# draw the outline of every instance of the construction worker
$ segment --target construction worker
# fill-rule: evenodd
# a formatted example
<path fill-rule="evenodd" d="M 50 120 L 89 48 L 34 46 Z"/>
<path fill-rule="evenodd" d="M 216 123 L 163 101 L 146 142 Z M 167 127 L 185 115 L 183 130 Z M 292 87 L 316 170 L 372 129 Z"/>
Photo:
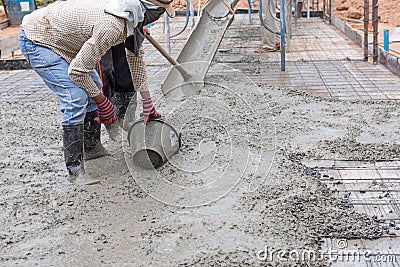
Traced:
<path fill-rule="evenodd" d="M 301 18 L 302 17 L 303 3 L 305 1 L 301 0 L 297 0 L 297 4 L 296 8 L 297 12 L 297 18 Z"/>
<path fill-rule="evenodd" d="M 146 70 L 143 57 L 144 55 L 142 44 L 146 34 L 150 35 L 150 31 L 147 25 L 152 23 L 160 18 L 166 10 L 145 0 L 142 0 L 146 9 L 144 20 L 135 28 L 135 34 L 127 38 L 125 42 L 112 47 L 100 60 L 99 69 L 103 82 L 103 92 L 113 103 L 116 110 L 117 118 L 119 125 L 115 123 L 105 126 L 112 140 L 120 133 L 119 126 L 123 127 L 126 131 L 133 123 L 135 118 L 133 113 L 137 104 L 136 99 L 136 93 L 135 89 L 139 91 L 148 91 L 148 86 Z M 136 56 L 130 61 L 134 63 L 134 68 L 138 70 L 132 76 L 129 70 L 129 65 L 126 56 L 125 48 Z M 131 114 L 126 114 L 130 101 L 132 106 L 129 110 Z M 153 117 L 161 116 L 157 112 Z M 150 117 L 145 117 L 145 124 Z"/>
<path fill-rule="evenodd" d="M 144 4 L 138 0 L 69 0 L 67 1 L 58 1 L 44 8 L 35 11 L 24 17 L 19 37 L 20 47 L 22 52 L 38 75 L 42 78 L 48 87 L 60 97 L 60 108 L 63 113 L 62 121 L 64 157 L 69 176 L 68 181 L 80 184 L 98 184 L 99 180 L 89 177 L 85 174 L 83 160 L 83 152 L 90 158 L 103 156 L 106 152 L 100 141 L 100 123 L 107 124 L 113 123 L 116 119 L 114 107 L 107 97 L 100 91 L 101 83 L 99 76 L 94 69 L 101 57 L 113 46 L 121 43 L 129 36 L 134 35 L 136 26 L 144 20 L 146 8 Z M 141 96 L 144 100 L 144 116 L 148 118 L 157 114 L 151 100 L 149 91 L 140 91 Z M 156 0 L 147 0 L 155 5 L 164 8 L 172 17 L 174 13 L 172 6 Z M 129 64 L 131 73 L 135 73 L 134 65 L 131 61 L 134 56 L 127 53 L 127 60 Z"/>
<path fill-rule="evenodd" d="M 276 0 L 259 0 L 264 2 L 262 4 L 262 12 L 263 18 L 266 24 L 271 31 L 278 32 L 277 22 L 276 15 Z M 261 24 L 262 47 L 255 50 L 256 53 L 271 52 L 276 51 L 280 49 L 280 45 L 276 34 L 269 31 Z"/>

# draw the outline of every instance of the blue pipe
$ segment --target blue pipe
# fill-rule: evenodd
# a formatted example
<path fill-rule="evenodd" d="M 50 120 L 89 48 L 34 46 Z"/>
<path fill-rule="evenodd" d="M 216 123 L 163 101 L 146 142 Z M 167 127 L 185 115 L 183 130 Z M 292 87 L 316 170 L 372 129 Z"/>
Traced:
<path fill-rule="evenodd" d="M 263 0 L 260 0 L 259 3 L 259 16 L 262 26 L 270 32 L 277 35 L 281 35 L 280 34 L 279 32 L 276 32 L 270 29 L 266 24 L 263 18 L 262 13 L 262 4 Z M 282 24 L 282 19 L 280 20 L 281 22 L 281 26 Z M 273 0 L 269 0 L 271 1 Z"/>
<path fill-rule="evenodd" d="M 384 49 L 385 51 L 389 51 L 389 30 L 384 30 Z"/>
<path fill-rule="evenodd" d="M 190 15 L 188 7 L 189 7 L 189 0 L 186 0 L 186 19 L 184 27 L 176 34 L 171 36 L 171 38 L 173 38 L 179 35 L 184 32 L 188 25 Z"/>

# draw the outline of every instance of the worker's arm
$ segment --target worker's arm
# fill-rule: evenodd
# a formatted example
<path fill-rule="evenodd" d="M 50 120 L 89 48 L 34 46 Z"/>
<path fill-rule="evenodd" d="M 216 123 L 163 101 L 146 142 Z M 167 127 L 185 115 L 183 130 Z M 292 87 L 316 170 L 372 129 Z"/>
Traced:
<path fill-rule="evenodd" d="M 95 120 L 100 123 L 109 124 L 113 123 L 116 119 L 114 108 L 111 102 L 103 94 L 90 76 L 90 71 L 94 69 L 97 63 L 104 54 L 114 45 L 120 42 L 124 34 L 124 23 L 122 19 L 120 25 L 110 23 L 105 27 L 106 24 L 99 24 L 94 27 L 92 36 L 83 45 L 75 58 L 71 62 L 68 71 L 69 76 L 73 82 L 86 91 L 87 95 L 93 99 L 97 105 L 99 118 Z"/>
<path fill-rule="evenodd" d="M 135 90 L 141 94 L 142 100 L 144 123 L 147 124 L 150 119 L 153 118 L 161 117 L 162 115 L 156 111 L 152 101 L 148 86 L 147 74 L 144 59 L 144 52 L 142 47 L 140 47 L 138 58 L 128 49 L 126 49 L 126 55 L 130 70 Z"/>
<path fill-rule="evenodd" d="M 130 69 L 131 74 L 134 87 L 136 91 L 141 93 L 142 97 L 142 98 L 147 98 L 150 97 L 148 86 L 147 74 L 146 67 L 144 59 L 144 52 L 142 47 L 140 47 L 139 51 L 139 55 L 137 58 L 129 49 L 125 49 L 127 61 Z M 143 93 L 145 96 L 143 97 Z"/>
<path fill-rule="evenodd" d="M 86 91 L 89 97 L 92 97 L 97 104 L 104 100 L 104 97 L 95 83 L 89 75 L 90 71 L 94 69 L 99 59 L 114 45 L 121 42 L 121 38 L 123 40 L 124 31 L 123 20 L 121 25 L 109 23 L 106 28 L 103 24 L 98 24 L 93 30 L 93 34 L 90 39 L 87 40 L 71 63 L 68 72 L 69 76 L 73 82 Z"/>

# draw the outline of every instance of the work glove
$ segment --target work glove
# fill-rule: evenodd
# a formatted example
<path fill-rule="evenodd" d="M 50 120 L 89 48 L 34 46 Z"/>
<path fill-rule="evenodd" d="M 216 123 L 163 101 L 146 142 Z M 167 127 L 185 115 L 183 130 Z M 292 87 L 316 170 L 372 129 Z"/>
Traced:
<path fill-rule="evenodd" d="M 94 120 L 99 123 L 101 123 L 107 125 L 111 124 L 116 121 L 116 115 L 113 104 L 111 103 L 107 97 L 106 96 L 102 102 L 97 104 L 98 108 L 98 113 L 99 117 L 96 117 Z"/>
<path fill-rule="evenodd" d="M 151 97 L 146 99 L 142 99 L 143 108 L 144 124 L 147 125 L 147 124 L 151 118 L 155 118 L 163 116 L 162 115 L 156 111 L 153 105 Z"/>

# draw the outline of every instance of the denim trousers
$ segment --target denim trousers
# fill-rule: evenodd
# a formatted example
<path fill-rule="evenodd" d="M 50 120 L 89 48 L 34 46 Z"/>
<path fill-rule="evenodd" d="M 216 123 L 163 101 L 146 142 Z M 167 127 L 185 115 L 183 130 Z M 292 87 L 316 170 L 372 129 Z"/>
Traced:
<path fill-rule="evenodd" d="M 50 89 L 59 96 L 60 102 L 60 109 L 63 114 L 62 121 L 62 126 L 69 126 L 83 124 L 86 112 L 91 112 L 97 110 L 97 106 L 93 99 L 89 97 L 84 90 L 76 85 L 70 78 L 68 74 L 69 63 L 51 49 L 40 45 L 35 44 L 26 37 L 25 33 L 22 28 L 19 35 L 19 43 L 21 51 L 33 69 L 43 80 Z M 100 78 L 96 71 L 92 70 L 89 74 L 99 88 L 100 90 L 102 87 L 102 83 Z"/>

